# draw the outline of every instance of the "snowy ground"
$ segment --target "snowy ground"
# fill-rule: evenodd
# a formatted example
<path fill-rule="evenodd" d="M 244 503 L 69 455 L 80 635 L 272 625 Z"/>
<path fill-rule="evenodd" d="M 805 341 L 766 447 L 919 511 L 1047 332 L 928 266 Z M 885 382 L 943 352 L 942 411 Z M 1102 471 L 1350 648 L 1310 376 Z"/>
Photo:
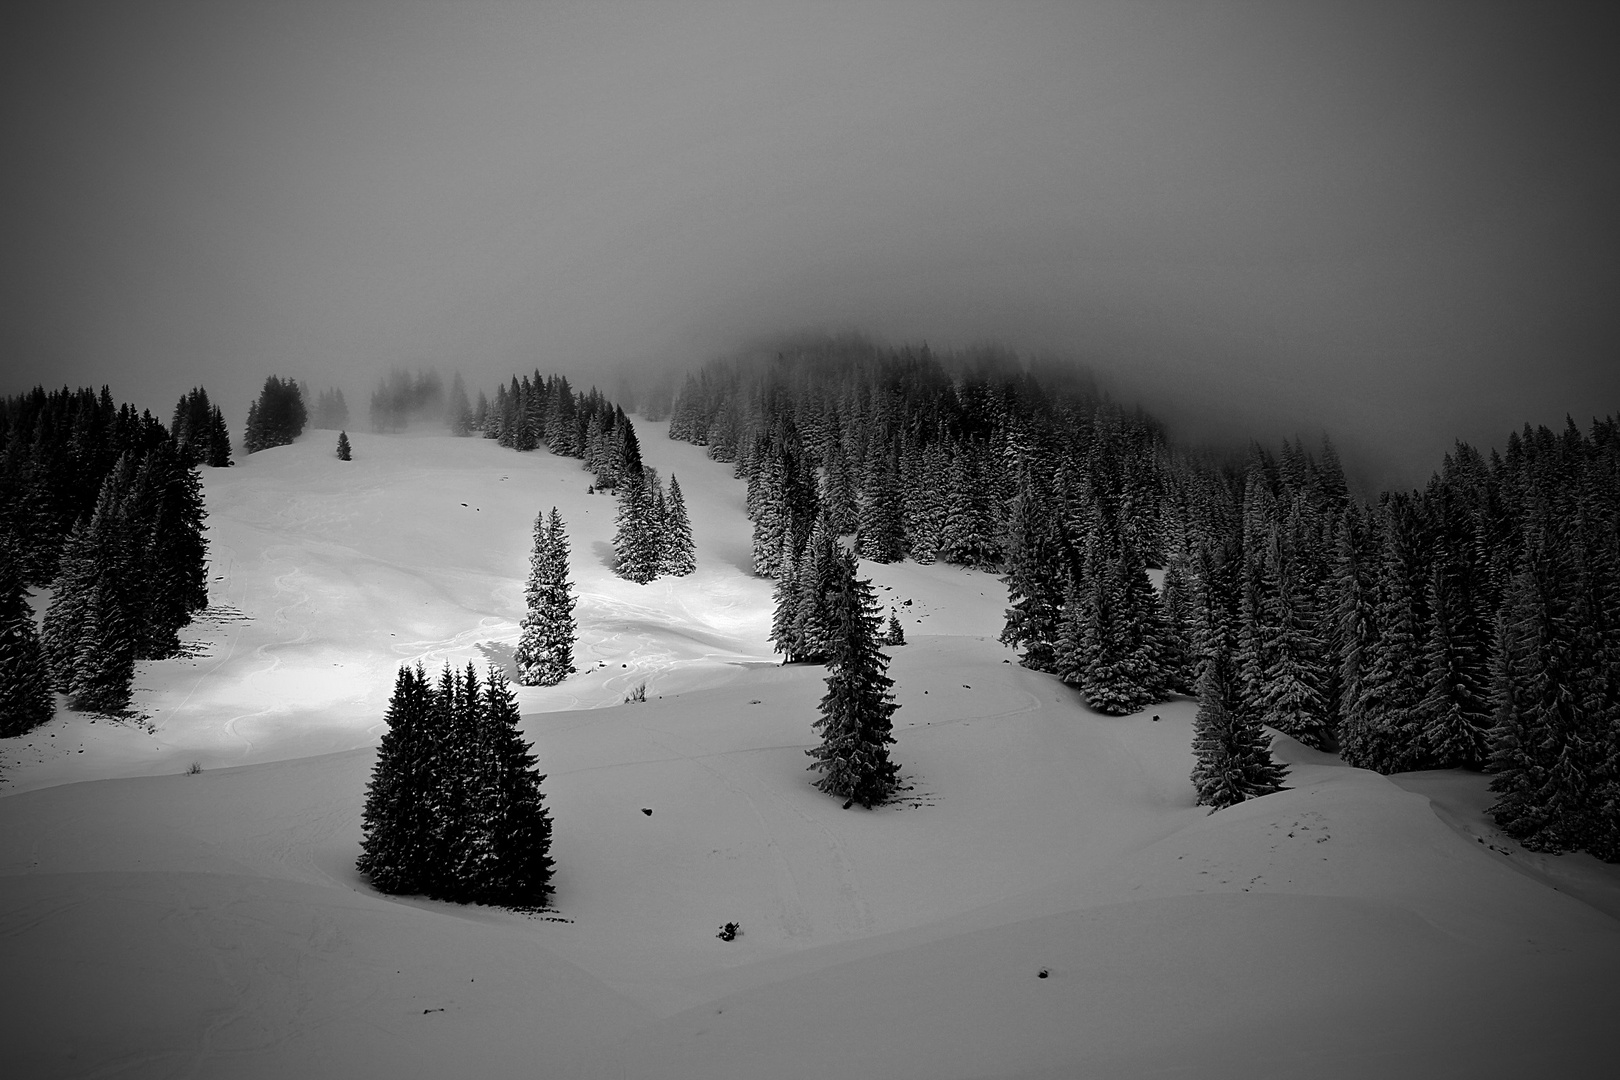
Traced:
<path fill-rule="evenodd" d="M 767 642 L 769 584 L 750 578 L 741 486 L 724 467 L 640 424 L 648 462 L 679 475 L 694 521 L 700 572 L 639 587 L 608 572 L 613 500 L 588 494 L 579 463 L 468 439 L 354 436 L 355 462 L 336 463 L 325 431 L 206 475 L 216 611 L 188 634 L 195 655 L 141 667 L 136 698 L 147 725 L 63 715 L 44 729 L 0 744 L 0 963 L 7 1076 L 464 1076 L 701 1078 L 1608 1075 L 1607 1034 L 1620 1007 L 1620 875 L 1587 857 L 1528 855 L 1489 825 L 1482 778 L 1441 772 L 1383 779 L 1281 739 L 1293 789 L 1211 817 L 1191 805 L 1189 701 L 1119 720 L 1092 715 L 1052 679 L 1019 668 L 995 639 L 1006 597 L 996 579 L 944 566 L 866 566 L 912 642 L 893 651 L 905 800 L 877 811 L 845 810 L 809 787 L 806 766 L 821 670 L 776 667 Z M 582 673 L 556 688 L 519 690 L 556 824 L 556 910 L 528 915 L 376 896 L 354 872 L 360 805 L 397 664 L 510 660 L 535 512 L 556 504 L 570 527 Z M 727 920 L 743 925 L 736 942 L 713 936 Z M 642 681 L 647 703 L 619 704 Z"/>

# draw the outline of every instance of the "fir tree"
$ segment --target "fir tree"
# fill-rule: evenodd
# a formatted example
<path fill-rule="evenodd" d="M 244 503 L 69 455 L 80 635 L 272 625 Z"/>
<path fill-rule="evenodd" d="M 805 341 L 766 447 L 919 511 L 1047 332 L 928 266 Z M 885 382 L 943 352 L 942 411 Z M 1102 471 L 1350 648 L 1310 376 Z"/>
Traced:
<path fill-rule="evenodd" d="M 552 862 L 548 855 L 552 828 L 529 746 L 519 736 L 517 703 L 500 670 L 490 667 L 482 686 L 472 665 L 459 674 L 446 666 L 435 688 L 419 666 L 400 669 L 387 715 L 388 731 L 384 734 L 362 814 L 363 840 L 357 867 L 381 891 L 398 894 L 419 893 L 437 899 L 490 904 L 543 904 L 549 895 Z"/>
<path fill-rule="evenodd" d="M 549 854 L 553 828 L 541 788 L 545 777 L 537 772 L 531 744 L 522 740 L 518 727 L 519 715 L 516 699 L 500 670 L 492 666 L 487 673 L 480 719 L 488 763 L 477 831 L 487 839 L 487 857 L 478 868 L 469 887 L 479 903 L 542 905 L 549 899 L 554 864 Z M 467 682 L 473 684 L 470 667 Z"/>
<path fill-rule="evenodd" d="M 135 634 L 125 602 L 114 582 L 103 578 L 91 593 L 73 664 L 72 679 L 67 691 L 69 706 L 75 710 L 114 714 L 122 713 L 129 704 L 137 650 Z"/>
<path fill-rule="evenodd" d="M 838 584 L 831 598 L 832 628 L 828 660 L 827 692 L 820 703 L 820 717 L 813 726 L 822 734 L 823 744 L 806 752 L 815 760 L 809 769 L 821 773 L 814 785 L 822 792 L 870 807 L 885 802 L 895 789 L 898 766 L 890 761 L 888 747 L 893 744 L 892 716 L 897 707 L 890 692 L 893 682 L 885 674 L 888 662 L 878 645 L 878 617 L 869 581 L 857 579 L 854 555 L 840 551 Z"/>
<path fill-rule="evenodd" d="M 382 737 L 362 813 L 363 837 L 357 868 L 382 892 L 394 894 L 426 893 L 433 868 L 430 862 L 429 840 L 436 826 L 437 808 L 434 804 L 433 759 L 428 727 L 434 694 L 422 668 L 400 667 L 385 718 L 388 728 Z"/>
<path fill-rule="evenodd" d="M 340 430 L 340 433 L 336 449 L 336 454 L 339 460 L 344 461 L 348 461 L 352 460 L 352 455 L 351 446 L 345 431 Z"/>
<path fill-rule="evenodd" d="M 776 567 L 775 584 L 773 588 L 773 614 L 770 635 L 774 651 L 782 653 L 785 663 L 793 663 L 807 658 L 807 649 L 803 634 L 802 608 L 805 588 L 815 589 L 814 578 L 803 578 L 799 571 L 799 559 L 791 549 L 791 540 L 784 539 L 782 552 L 774 562 Z"/>
<path fill-rule="evenodd" d="M 266 380 L 259 397 L 250 407 L 244 442 L 248 453 L 292 443 L 302 432 L 307 421 L 307 413 L 300 387 L 296 380 L 270 376 Z"/>
<path fill-rule="evenodd" d="M 1001 642 L 1021 650 L 1020 663 L 1037 671 L 1056 672 L 1058 668 L 1057 652 L 1065 590 L 1065 572 L 1061 534 L 1054 494 L 1031 471 L 1026 469 L 1011 517 L 1006 579 L 1011 606 L 1006 610 Z"/>
<path fill-rule="evenodd" d="M 9 551 L 0 545 L 0 737 L 18 736 L 51 719 L 55 708 L 50 678 L 21 576 Z"/>
<path fill-rule="evenodd" d="M 1342 755 L 1352 764 L 1386 773 L 1422 768 L 1428 763 L 1423 741 L 1425 684 L 1424 646 L 1427 635 L 1414 581 L 1411 510 L 1404 500 L 1392 500 L 1385 524 L 1384 547 L 1379 569 L 1376 615 L 1377 637 L 1366 651 L 1361 700 L 1356 707 L 1356 722 L 1342 735 Z"/>
<path fill-rule="evenodd" d="M 661 541 L 653 517 L 653 498 L 643 469 L 639 466 L 623 475 L 613 544 L 617 558 L 616 573 L 639 584 L 645 584 L 655 579 L 659 574 Z"/>
<path fill-rule="evenodd" d="M 568 575 L 569 548 L 563 522 L 557 509 L 553 506 L 548 520 L 544 515 L 537 516 L 534 531 L 534 545 L 525 593 L 527 610 L 521 625 L 521 637 L 514 656 L 521 684 L 531 686 L 556 685 L 576 670 L 571 659 L 576 630 L 572 611 L 575 603 Z"/>
<path fill-rule="evenodd" d="M 661 572 L 675 576 L 686 576 L 696 570 L 695 545 L 683 495 L 676 476 L 672 472 L 667 506 L 667 512 L 662 540 L 663 544 L 661 563 Z"/>
<path fill-rule="evenodd" d="M 886 637 L 884 643 L 889 646 L 898 647 L 906 644 L 903 628 L 894 611 L 891 609 Z"/>
<path fill-rule="evenodd" d="M 1059 678 L 1080 688 L 1092 710 L 1111 715 L 1125 715 L 1166 697 L 1166 684 L 1158 659 L 1160 627 L 1156 598 L 1142 566 L 1123 545 L 1116 556 L 1104 560 L 1083 592 L 1071 591 L 1065 607 L 1058 651 Z"/>
<path fill-rule="evenodd" d="M 1259 723 L 1244 719 L 1233 666 L 1225 653 L 1218 653 L 1206 665 L 1199 689 L 1199 707 L 1194 726 L 1194 769 L 1191 776 L 1199 805 L 1209 805 L 1212 812 L 1245 800 L 1280 791 L 1288 768 L 1274 761 L 1270 749 L 1271 737 Z"/>
<path fill-rule="evenodd" d="M 445 424 L 452 434 L 459 436 L 469 436 L 474 428 L 474 413 L 462 377 L 459 372 L 454 375 L 449 393 L 446 399 L 444 416 Z"/>

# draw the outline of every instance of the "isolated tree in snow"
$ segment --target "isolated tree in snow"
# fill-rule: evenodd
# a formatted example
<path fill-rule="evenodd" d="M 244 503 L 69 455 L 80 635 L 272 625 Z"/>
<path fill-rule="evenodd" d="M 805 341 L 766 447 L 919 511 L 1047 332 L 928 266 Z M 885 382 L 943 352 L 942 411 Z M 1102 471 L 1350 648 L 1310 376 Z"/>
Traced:
<path fill-rule="evenodd" d="M 0 546 L 0 738 L 20 735 L 50 719 L 54 712 L 54 702 L 44 657 L 22 581 L 9 551 Z"/>
<path fill-rule="evenodd" d="M 822 774 L 815 784 L 822 792 L 870 807 L 884 802 L 895 790 L 898 765 L 890 761 L 888 747 L 893 744 L 892 715 L 897 708 L 890 690 L 894 682 L 885 675 L 889 658 L 879 650 L 879 618 L 870 582 L 857 579 L 854 555 L 840 551 L 838 558 L 841 571 L 831 598 L 831 629 L 828 647 L 827 691 L 820 704 L 820 717 L 813 725 L 822 735 L 822 744 L 806 753 L 816 760 L 807 768 Z"/>
<path fill-rule="evenodd" d="M 550 822 L 530 746 L 520 738 L 516 700 L 500 671 L 491 666 L 481 686 L 473 666 L 458 674 L 446 665 L 436 688 L 419 667 L 400 669 L 387 717 L 389 729 L 384 735 L 362 813 L 364 835 L 357 867 L 383 892 L 424 894 L 436 899 L 493 904 L 543 904 L 551 892 Z"/>
<path fill-rule="evenodd" d="M 695 550 L 691 527 L 682 492 L 676 476 L 671 473 L 663 537 L 662 572 L 677 576 L 687 576 L 696 569 Z"/>
<path fill-rule="evenodd" d="M 1273 760 L 1270 749 L 1271 737 L 1259 723 L 1242 715 L 1239 690 L 1228 655 L 1221 653 L 1209 658 L 1199 689 L 1199 708 L 1195 719 L 1193 749 L 1196 761 L 1192 774 L 1198 804 L 1211 806 L 1210 812 L 1281 790 L 1287 769 Z"/>
<path fill-rule="evenodd" d="M 575 670 L 572 660 L 575 626 L 572 612 L 575 604 L 568 575 L 569 548 L 563 522 L 557 509 L 553 507 L 548 518 L 543 514 L 536 517 L 529 576 L 525 591 L 527 610 L 521 624 L 522 634 L 514 656 L 521 684 L 531 686 L 555 686 Z"/>
<path fill-rule="evenodd" d="M 895 613 L 891 610 L 885 644 L 891 646 L 904 646 L 906 643 L 903 628 Z"/>
<path fill-rule="evenodd" d="M 346 435 L 346 431 L 340 431 L 340 435 L 337 443 L 336 453 L 339 460 L 344 461 L 350 461 L 352 457 L 351 445 Z"/>

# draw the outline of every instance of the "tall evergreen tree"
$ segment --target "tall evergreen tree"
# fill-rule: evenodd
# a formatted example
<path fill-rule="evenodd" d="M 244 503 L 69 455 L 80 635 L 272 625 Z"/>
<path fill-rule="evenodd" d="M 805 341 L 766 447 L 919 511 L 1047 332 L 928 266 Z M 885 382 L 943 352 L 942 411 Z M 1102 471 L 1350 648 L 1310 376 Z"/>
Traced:
<path fill-rule="evenodd" d="M 522 740 L 516 699 L 499 668 L 491 667 L 486 676 L 480 722 L 488 763 L 483 797 L 478 800 L 482 814 L 476 830 L 487 842 L 487 855 L 473 876 L 470 889 L 477 902 L 534 905 L 545 904 L 552 892 L 553 861 L 549 855 L 553 828 L 541 788 L 545 777 L 537 772 L 531 744 Z M 474 685 L 470 667 L 467 685 Z"/>
<path fill-rule="evenodd" d="M 550 822 L 530 746 L 520 738 L 516 700 L 499 669 L 489 668 L 482 686 L 472 665 L 460 674 L 446 666 L 435 688 L 419 666 L 400 670 L 387 716 L 388 721 L 362 814 L 363 838 L 357 868 L 385 893 L 421 893 L 436 899 L 493 904 L 543 904 L 551 892 Z"/>
<path fill-rule="evenodd" d="M 357 867 L 382 892 L 394 894 L 427 893 L 433 870 L 429 848 L 439 809 L 434 805 L 433 760 L 428 728 L 434 695 L 422 667 L 400 667 L 385 718 L 388 728 L 382 737 L 362 813 L 363 841 Z"/>
<path fill-rule="evenodd" d="M 553 507 L 548 518 L 538 514 L 534 530 L 534 545 L 525 593 L 527 609 L 514 658 L 522 685 L 555 686 L 576 670 L 571 659 L 576 630 L 572 611 L 575 603 L 568 575 L 569 548 L 563 522 L 557 509 Z"/>
<path fill-rule="evenodd" d="M 344 461 L 348 461 L 352 460 L 352 449 L 345 431 L 340 430 L 340 433 L 336 449 L 336 455 L 339 460 Z"/>
<path fill-rule="evenodd" d="M 18 736 L 51 719 L 55 708 L 49 675 L 22 579 L 9 550 L 0 545 L 0 737 Z"/>
<path fill-rule="evenodd" d="M 639 467 L 626 472 L 621 481 L 615 534 L 613 544 L 617 558 L 616 571 L 620 576 L 644 585 L 658 577 L 662 544 L 653 515 L 653 496 L 643 469 Z"/>
<path fill-rule="evenodd" d="M 137 649 L 135 632 L 125 601 L 113 579 L 102 577 L 90 595 L 84 626 L 78 641 L 68 696 L 69 706 L 75 710 L 114 714 L 124 711 L 129 704 Z"/>
<path fill-rule="evenodd" d="M 1270 749 L 1271 737 L 1258 722 L 1243 718 L 1240 689 L 1229 656 L 1219 652 L 1206 664 L 1199 688 L 1199 708 L 1195 719 L 1193 749 L 1196 762 L 1191 776 L 1199 805 L 1211 806 L 1211 813 L 1242 801 L 1282 790 L 1287 767 L 1274 761 Z"/>
<path fill-rule="evenodd" d="M 696 570 L 695 547 L 691 527 L 682 492 L 676 475 L 672 472 L 662 542 L 661 572 L 676 576 L 687 576 Z"/>
<path fill-rule="evenodd" d="M 896 788 L 898 765 L 890 760 L 888 747 L 893 744 L 892 716 L 897 707 L 890 690 L 894 682 L 885 675 L 888 659 L 879 649 L 879 614 L 869 581 L 857 579 L 854 555 L 839 552 L 837 585 L 831 597 L 832 630 L 828 650 L 827 692 L 820 703 L 820 717 L 813 726 L 822 734 L 822 744 L 806 753 L 816 760 L 808 768 L 821 774 L 814 784 L 822 792 L 870 807 L 886 801 Z"/>

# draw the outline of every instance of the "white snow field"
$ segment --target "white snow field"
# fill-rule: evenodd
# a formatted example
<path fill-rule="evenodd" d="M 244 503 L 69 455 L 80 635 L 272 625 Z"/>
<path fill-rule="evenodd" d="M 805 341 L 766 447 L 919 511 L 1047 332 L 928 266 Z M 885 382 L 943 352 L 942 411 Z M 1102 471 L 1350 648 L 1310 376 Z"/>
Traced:
<path fill-rule="evenodd" d="M 645 421 L 638 425 L 647 462 L 678 474 L 693 517 L 701 567 L 693 577 L 637 587 L 610 574 L 613 499 L 590 494 L 579 462 L 467 438 L 353 435 L 355 461 L 336 462 L 328 431 L 205 473 L 216 611 L 188 632 L 195 656 L 140 666 L 135 700 L 151 727 L 68 714 L 4 747 L 0 850 L 0 1069 L 8 1077 L 386 1077 L 677 1078 L 1457 1077 L 1612 1076 L 1620 987 L 1620 878 L 1595 859 L 1528 855 L 1489 824 L 1484 778 L 1442 773 L 1385 779 L 1279 738 L 1292 789 L 1212 816 L 1191 804 L 1190 701 L 1120 719 L 1093 715 L 1052 678 L 1022 669 L 996 640 L 1006 593 L 994 577 L 940 565 L 863 566 L 902 617 L 910 644 L 892 651 L 904 800 L 874 811 L 848 810 L 812 789 L 806 766 L 823 669 L 776 667 L 767 641 L 770 583 L 751 578 L 740 481 Z M 519 689 L 555 823 L 555 911 L 537 915 L 379 896 L 355 872 L 362 801 L 397 664 L 510 660 L 535 513 L 557 504 L 569 527 L 581 631 L 577 675 L 555 689 Z M 744 932 L 730 943 L 714 935 L 729 920 Z M 619 704 L 642 681 L 648 702 Z"/>

